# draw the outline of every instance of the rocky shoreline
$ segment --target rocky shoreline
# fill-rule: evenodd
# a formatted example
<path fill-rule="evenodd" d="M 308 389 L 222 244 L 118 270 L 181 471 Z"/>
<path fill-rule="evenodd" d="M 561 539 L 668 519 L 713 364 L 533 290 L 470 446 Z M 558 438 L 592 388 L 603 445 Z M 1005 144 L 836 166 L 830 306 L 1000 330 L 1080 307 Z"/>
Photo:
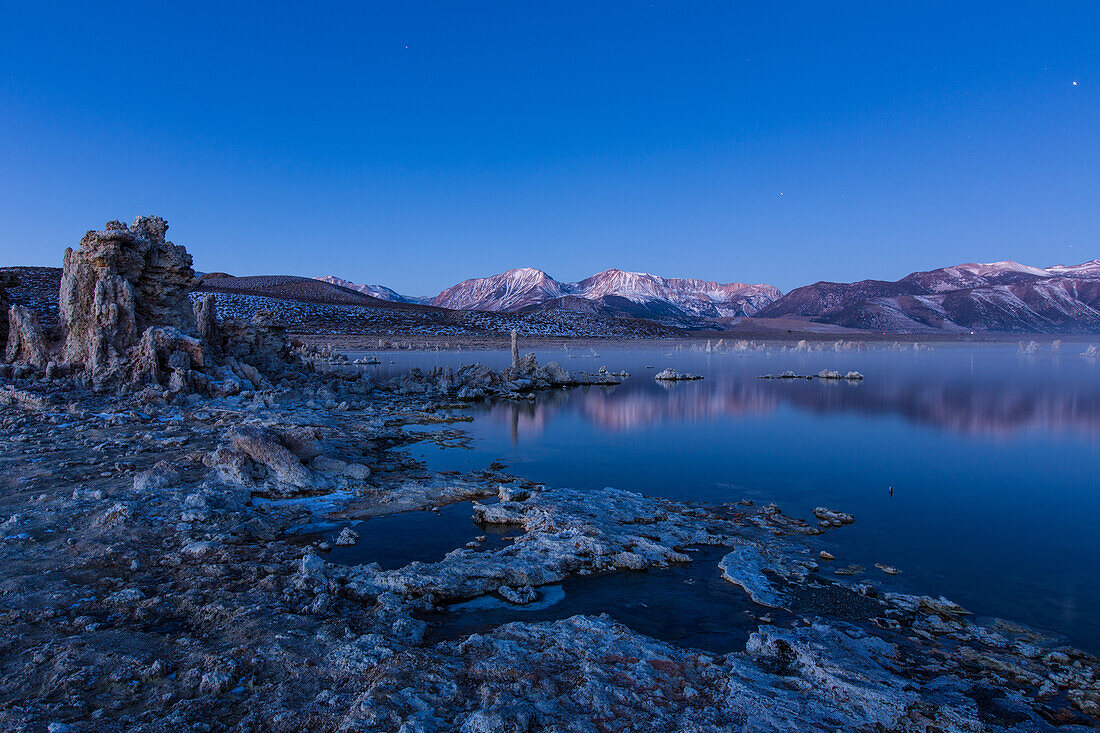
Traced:
<path fill-rule="evenodd" d="M 492 465 L 464 475 L 436 474 L 408 457 L 405 447 L 429 437 L 406 426 L 466 421 L 459 404 L 472 399 L 521 399 L 588 380 L 526 357 L 499 373 L 480 367 L 415 373 L 377 384 L 355 367 L 318 371 L 316 351 L 292 345 L 265 321 L 219 320 L 211 300 L 179 300 L 193 278 L 187 253 L 164 241 L 164 222 L 151 218 L 87 234 L 80 249 L 66 255 L 59 328 L 46 330 L 13 307 L 8 320 L 10 364 L 0 370 L 0 727 L 14 731 L 566 731 L 775 730 L 1028 731 L 1089 729 L 1100 719 L 1100 661 L 1006 621 L 977 621 L 946 599 L 892 594 L 824 572 L 804 537 L 844 529 L 851 516 L 822 507 L 815 527 L 774 507 L 688 505 L 614 489 L 580 491 L 525 482 Z M 434 640 L 427 619 L 456 602 L 489 597 L 517 607 L 541 601 L 548 587 L 573 576 L 636 572 L 686 564 L 701 545 L 722 549 L 712 573 L 745 590 L 760 620 L 743 649 L 717 654 L 653 639 L 605 616 L 586 615 L 539 623 L 515 622 L 458 639 Z M 435 509 L 473 500 L 472 525 L 512 527 L 506 542 L 457 546 L 436 562 L 413 562 L 398 568 L 328 563 L 330 549 L 357 541 L 349 527 L 366 517 Z"/>

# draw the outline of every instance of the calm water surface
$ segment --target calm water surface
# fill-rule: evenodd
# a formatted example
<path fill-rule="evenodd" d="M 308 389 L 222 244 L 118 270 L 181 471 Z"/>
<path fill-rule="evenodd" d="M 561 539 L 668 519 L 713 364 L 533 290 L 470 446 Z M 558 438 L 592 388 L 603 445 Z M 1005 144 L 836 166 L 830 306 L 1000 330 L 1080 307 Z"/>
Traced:
<path fill-rule="evenodd" d="M 747 498 L 759 504 L 776 501 L 786 513 L 812 519 L 811 509 L 822 505 L 855 513 L 856 524 L 827 534 L 819 543 L 837 556 L 837 564 L 861 563 L 867 570 L 862 577 L 899 590 L 947 596 L 981 615 L 1001 616 L 1054 632 L 1095 653 L 1100 644 L 1100 360 L 1078 357 L 1084 346 L 1074 344 L 1057 354 L 1019 355 L 1015 346 L 948 346 L 922 352 L 905 351 L 725 353 L 615 348 L 593 358 L 588 351 L 538 352 L 540 360 L 555 359 L 569 370 L 594 371 L 601 365 L 633 374 L 622 386 L 557 392 L 527 404 L 496 403 L 474 407 L 472 450 L 419 448 L 432 468 L 469 470 L 499 459 L 516 475 L 552 485 L 596 488 L 612 486 L 680 500 L 720 503 Z M 382 377 L 412 368 L 480 361 L 495 367 L 506 365 L 508 354 L 495 352 L 382 354 L 383 365 L 369 368 Z M 861 384 L 758 380 L 757 375 L 791 370 L 812 374 L 824 368 L 861 371 L 867 377 Z M 706 375 L 705 381 L 663 386 L 652 379 L 654 372 L 669 366 Z M 886 577 L 874 563 L 896 566 L 903 574 Z"/>

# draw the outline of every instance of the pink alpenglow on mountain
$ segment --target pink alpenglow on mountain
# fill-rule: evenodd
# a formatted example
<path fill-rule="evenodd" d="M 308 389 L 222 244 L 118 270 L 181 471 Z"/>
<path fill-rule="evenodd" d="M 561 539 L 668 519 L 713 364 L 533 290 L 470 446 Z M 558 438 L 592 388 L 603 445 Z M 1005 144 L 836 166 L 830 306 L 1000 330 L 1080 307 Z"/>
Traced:
<path fill-rule="evenodd" d="M 1095 260 L 1077 265 L 1040 268 L 1014 262 L 972 263 L 913 273 L 895 282 L 870 280 L 848 283 L 820 282 L 793 290 L 761 311 L 760 317 L 803 317 L 821 323 L 893 333 L 918 331 L 1064 333 L 1095 333 L 1100 331 L 1100 261 Z"/>
<path fill-rule="evenodd" d="M 542 271 L 534 268 L 515 268 L 493 277 L 468 279 L 445 290 L 432 300 L 433 305 L 458 310 L 515 311 L 564 295 L 566 291 L 565 286 Z"/>
<path fill-rule="evenodd" d="M 766 284 L 720 283 L 698 279 L 666 278 L 649 274 L 610 269 L 576 283 L 582 297 L 592 300 L 605 296 L 617 296 L 641 303 L 653 300 L 666 301 L 682 308 L 692 314 L 703 317 L 733 317 L 751 315 L 783 295 L 778 288 Z"/>
<path fill-rule="evenodd" d="M 579 310 L 607 315 L 674 321 L 751 315 L 780 297 L 782 293 L 772 285 L 732 283 L 726 284 L 696 279 L 665 278 L 648 274 L 611 269 L 574 283 L 559 282 L 540 270 L 532 268 L 519 268 L 491 277 L 467 280 L 444 291 L 432 301 L 433 305 L 454 309 L 498 311 L 553 310 Z"/>

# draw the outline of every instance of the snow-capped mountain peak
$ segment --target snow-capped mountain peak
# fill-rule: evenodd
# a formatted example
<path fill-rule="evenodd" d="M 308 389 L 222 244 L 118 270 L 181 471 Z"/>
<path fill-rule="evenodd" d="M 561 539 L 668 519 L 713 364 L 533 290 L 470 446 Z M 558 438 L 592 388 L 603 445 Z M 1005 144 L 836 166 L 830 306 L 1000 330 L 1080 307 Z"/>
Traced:
<path fill-rule="evenodd" d="M 994 276 L 1012 272 L 1024 273 L 1040 277 L 1049 277 L 1050 273 L 1046 270 L 1009 260 L 989 263 L 967 263 L 959 265 L 954 269 L 964 270 L 983 277 Z"/>
<path fill-rule="evenodd" d="M 631 272 L 613 268 L 596 274 L 576 284 L 579 296 L 590 298 L 595 298 L 606 295 L 614 295 L 636 301 L 661 297 L 663 279 L 647 273 Z"/>
<path fill-rule="evenodd" d="M 1091 279 L 1100 278 L 1100 259 L 1095 259 L 1090 261 L 1075 265 L 1057 265 L 1046 268 L 1046 272 L 1056 276 L 1063 276 L 1085 278 Z"/>
<path fill-rule="evenodd" d="M 423 304 L 429 302 L 431 298 L 402 295 L 391 289 L 381 285 L 359 284 L 332 275 L 314 278 L 317 280 L 360 292 L 385 301 L 401 303 L 416 303 Z"/>
<path fill-rule="evenodd" d="M 913 273 L 895 282 L 868 280 L 851 283 L 820 282 L 794 290 L 759 313 L 761 317 L 808 317 L 815 321 L 854 328 L 896 332 L 927 330 L 1074 333 L 1100 331 L 1100 261 L 1042 269 L 1010 261 L 987 263 L 971 263 Z"/>
<path fill-rule="evenodd" d="M 716 282 L 698 279 L 666 278 L 650 274 L 609 269 L 577 283 L 578 295 L 591 299 L 609 295 L 623 297 L 635 302 L 654 300 L 668 301 L 699 315 L 714 315 L 713 310 L 724 316 L 748 315 L 781 296 L 781 291 L 769 285 L 753 285 L 741 283 L 720 284 Z M 749 299 L 755 299 L 756 303 L 745 305 Z"/>
<path fill-rule="evenodd" d="M 547 273 L 537 268 L 523 267 L 521 268 L 514 268 L 507 270 L 504 274 L 514 278 L 550 279 Z"/>
<path fill-rule="evenodd" d="M 491 277 L 469 279 L 443 291 L 432 301 L 432 305 L 459 310 L 515 311 L 554 298 L 561 297 L 564 293 L 562 285 L 541 270 L 534 268 L 515 268 Z"/>
<path fill-rule="evenodd" d="M 444 291 L 432 301 L 434 305 L 456 309 L 506 311 L 516 311 L 531 308 L 554 309 L 595 309 L 608 315 L 650 318 L 684 323 L 701 318 L 731 317 L 750 315 L 782 295 L 771 285 L 723 284 L 705 280 L 670 278 L 612 268 L 575 283 L 561 283 L 536 268 L 516 268 L 492 277 L 467 280 Z"/>

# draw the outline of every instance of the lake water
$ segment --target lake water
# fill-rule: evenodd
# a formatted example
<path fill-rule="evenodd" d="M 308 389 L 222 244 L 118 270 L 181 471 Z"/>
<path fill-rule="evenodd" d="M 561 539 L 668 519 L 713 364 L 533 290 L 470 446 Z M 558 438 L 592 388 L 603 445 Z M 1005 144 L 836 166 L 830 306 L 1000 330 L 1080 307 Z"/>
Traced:
<path fill-rule="evenodd" d="M 594 371 L 600 366 L 633 374 L 620 386 L 555 392 L 526 404 L 498 403 L 473 407 L 474 422 L 461 426 L 473 437 L 471 450 L 421 445 L 412 452 L 437 470 L 470 470 L 498 460 L 514 474 L 550 485 L 584 487 L 612 486 L 679 500 L 717 503 L 747 499 L 777 503 L 788 514 L 811 519 L 815 505 L 855 513 L 856 523 L 813 541 L 837 556 L 836 566 L 860 563 L 867 571 L 857 578 L 907 592 L 947 596 L 981 615 L 1000 616 L 1065 636 L 1070 642 L 1097 653 L 1100 646 L 1100 360 L 1079 357 L 1084 345 L 1064 346 L 1062 353 L 1017 354 L 1016 345 L 943 346 L 927 351 L 875 349 L 866 351 L 701 353 L 663 345 L 647 349 L 605 348 L 598 358 L 585 351 L 536 351 L 541 361 L 554 358 L 569 370 Z M 509 356 L 502 352 L 382 353 L 383 365 L 369 368 L 381 377 L 411 368 L 475 362 L 504 367 Z M 810 374 L 826 369 L 862 371 L 862 383 L 757 379 L 758 375 L 789 370 Z M 664 386 L 651 377 L 665 366 L 702 374 L 705 380 Z M 886 576 L 875 563 L 898 567 L 901 575 Z"/>
<path fill-rule="evenodd" d="M 452 550 L 463 547 L 481 537 L 486 538 L 477 544 L 480 550 L 494 550 L 505 546 L 511 537 L 523 532 L 522 528 L 496 525 L 477 526 L 471 521 L 473 510 L 471 502 L 459 502 L 443 508 L 439 512 L 423 511 L 411 511 L 377 517 L 353 524 L 335 526 L 330 534 L 334 536 L 345 526 L 350 526 L 359 536 L 359 540 L 351 546 L 336 546 L 325 556 L 328 562 L 349 565 L 376 563 L 384 570 L 400 568 L 414 562 L 431 563 L 441 561 Z"/>

